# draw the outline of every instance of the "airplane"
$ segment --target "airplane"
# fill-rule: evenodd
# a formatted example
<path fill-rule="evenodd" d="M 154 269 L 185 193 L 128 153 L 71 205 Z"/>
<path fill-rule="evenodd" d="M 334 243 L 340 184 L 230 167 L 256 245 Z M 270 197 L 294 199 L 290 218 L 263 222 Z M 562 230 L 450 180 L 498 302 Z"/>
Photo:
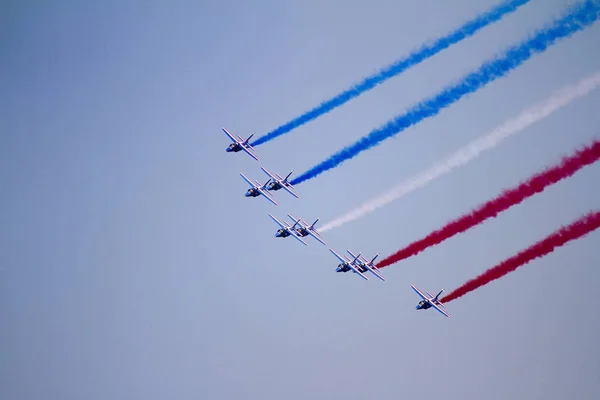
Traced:
<path fill-rule="evenodd" d="M 270 193 L 266 189 L 267 185 L 269 182 L 268 180 L 263 186 L 257 181 L 254 183 L 248 178 L 243 174 L 241 172 L 240 174 L 245 181 L 252 186 L 245 194 L 246 197 L 256 197 L 262 195 L 275 205 L 279 205 L 274 199 Z"/>
<path fill-rule="evenodd" d="M 356 264 L 359 268 L 363 268 L 371 272 L 377 277 L 383 281 L 385 281 L 385 279 L 380 273 L 378 268 L 374 264 L 375 259 L 377 258 L 379 254 L 376 254 L 371 261 L 366 260 L 362 255 L 355 256 L 351 251 L 347 249 L 349 255 L 357 260 Z"/>
<path fill-rule="evenodd" d="M 347 272 L 351 270 L 355 273 L 359 274 L 364 280 L 370 280 L 362 273 L 367 271 L 365 270 L 367 269 L 359 267 L 355 264 L 358 258 L 358 256 L 353 260 L 350 259 L 344 256 L 344 257 L 340 255 L 336 252 L 333 249 L 329 248 L 330 252 L 336 256 L 341 262 L 336 269 L 336 272 Z M 359 255 L 360 257 L 360 252 Z"/>
<path fill-rule="evenodd" d="M 302 243 L 307 246 L 309 244 L 301 238 L 298 234 L 295 227 L 296 223 L 292 226 L 291 226 L 285 222 L 281 222 L 275 217 L 269 213 L 269 215 L 273 221 L 275 221 L 281 228 L 275 233 L 275 237 L 280 237 L 285 238 L 289 236 L 293 237 Z"/>
<path fill-rule="evenodd" d="M 445 307 L 438 298 L 441 293 L 445 290 L 443 288 L 435 297 L 430 293 L 426 291 L 427 295 L 423 294 L 420 290 L 413 285 L 411 285 L 412 288 L 423 300 L 418 303 L 416 307 L 417 310 L 422 309 L 426 310 L 433 307 L 438 311 L 443 314 L 447 317 L 451 316 L 445 311 Z"/>
<path fill-rule="evenodd" d="M 293 186 L 288 182 L 288 178 L 290 177 L 293 172 L 293 170 L 284 178 L 277 174 L 273 174 L 263 167 L 260 168 L 273 180 L 269 185 L 268 190 L 276 191 L 282 188 L 295 197 L 298 198 L 300 197 L 295 193 Z"/>
<path fill-rule="evenodd" d="M 318 241 L 324 245 L 327 245 L 321 237 L 320 233 L 316 230 L 315 225 L 319 220 L 318 217 L 313 224 L 309 226 L 309 225 L 305 223 L 300 219 L 296 219 L 295 217 L 288 213 L 288 217 L 296 223 L 294 225 L 298 224 L 302 227 L 296 228 L 297 233 L 302 237 L 310 235 Z"/>
<path fill-rule="evenodd" d="M 246 139 L 237 134 L 237 138 L 229 132 L 226 128 L 222 127 L 223 132 L 235 143 L 232 143 L 226 148 L 226 152 L 238 152 L 242 150 L 244 151 L 257 161 L 260 159 L 255 155 L 253 147 L 248 143 L 250 139 L 254 134 L 251 135 Z"/>

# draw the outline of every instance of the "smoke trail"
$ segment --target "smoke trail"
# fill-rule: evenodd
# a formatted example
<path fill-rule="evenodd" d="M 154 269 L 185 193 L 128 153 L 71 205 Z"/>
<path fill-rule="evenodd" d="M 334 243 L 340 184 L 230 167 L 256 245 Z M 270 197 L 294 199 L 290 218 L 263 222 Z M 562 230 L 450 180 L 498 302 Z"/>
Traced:
<path fill-rule="evenodd" d="M 446 303 L 456 299 L 474 290 L 515 270 L 519 267 L 537 258 L 553 252 L 555 248 L 563 245 L 572 240 L 577 239 L 591 232 L 600 227 L 600 211 L 594 211 L 582 217 L 578 220 L 567 226 L 563 227 L 557 231 L 514 256 L 489 269 L 479 276 L 467 282 L 444 297 L 441 301 Z"/>
<path fill-rule="evenodd" d="M 588 0 L 570 8 L 571 12 L 539 31 L 532 37 L 505 52 L 502 56 L 481 65 L 478 70 L 468 75 L 456 84 L 445 89 L 433 97 L 419 103 L 404 114 L 397 117 L 381 127 L 376 129 L 353 144 L 343 149 L 301 175 L 295 178 L 291 183 L 295 185 L 313 178 L 330 169 L 389 138 L 424 119 L 435 115 L 468 94 L 474 92 L 498 78 L 502 77 L 529 59 L 533 54 L 542 52 L 557 41 L 585 28 L 597 20 L 600 9 L 600 0 Z"/>
<path fill-rule="evenodd" d="M 507 0 L 466 23 L 456 30 L 436 40 L 431 44 L 426 44 L 404 58 L 398 60 L 372 75 L 365 78 L 357 84 L 290 121 L 254 141 L 251 145 L 256 146 L 271 140 L 307 123 L 357 97 L 363 93 L 372 89 L 386 80 L 398 75 L 409 68 L 431 57 L 454 44 L 473 35 L 481 29 L 499 20 L 506 15 L 512 13 L 521 6 L 529 2 L 531 0 Z"/>
<path fill-rule="evenodd" d="M 495 217 L 500 213 L 534 195 L 541 192 L 547 187 L 575 174 L 580 169 L 597 161 L 600 157 L 600 141 L 594 140 L 591 144 L 577 151 L 569 157 L 563 158 L 560 163 L 533 176 L 516 187 L 505 191 L 495 198 L 486 202 L 467 214 L 447 224 L 440 229 L 431 233 L 422 239 L 414 242 L 381 261 L 377 266 L 381 268 L 415 255 L 429 247 L 436 245 L 457 234 L 465 231 L 489 218 Z"/>
<path fill-rule="evenodd" d="M 509 137 L 522 131 L 531 125 L 549 116 L 556 111 L 577 99 L 586 95 L 600 85 L 600 71 L 593 75 L 585 78 L 575 85 L 566 87 L 557 92 L 548 99 L 525 110 L 516 117 L 507 121 L 493 130 L 488 134 L 473 141 L 442 161 L 435 164 L 425 171 L 382 194 L 328 223 L 323 225 L 319 230 L 323 232 L 335 228 L 364 216 L 412 192 L 425 186 L 435 179 L 447 174 L 456 168 L 464 165 L 476 158 L 482 153 L 495 147 Z"/>

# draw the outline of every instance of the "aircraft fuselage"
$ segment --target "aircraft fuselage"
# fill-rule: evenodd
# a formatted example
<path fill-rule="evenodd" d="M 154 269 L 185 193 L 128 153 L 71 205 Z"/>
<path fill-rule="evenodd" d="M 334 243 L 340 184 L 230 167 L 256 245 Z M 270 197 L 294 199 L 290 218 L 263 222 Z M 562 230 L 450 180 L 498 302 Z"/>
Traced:
<path fill-rule="evenodd" d="M 298 228 L 297 230 L 296 228 L 297 233 L 302 237 L 308 236 L 309 234 L 309 233 L 306 229 L 302 228 Z"/>
<path fill-rule="evenodd" d="M 260 195 L 260 192 L 255 188 L 249 188 L 245 194 L 246 197 L 256 197 Z"/>
<path fill-rule="evenodd" d="M 268 187 L 268 190 L 271 190 L 276 191 L 282 188 L 282 185 L 278 182 L 271 182 Z"/>
<path fill-rule="evenodd" d="M 339 264 L 337 268 L 336 267 L 336 272 L 346 272 L 351 271 L 355 273 L 347 264 Z M 362 273 L 366 272 L 368 270 L 363 266 L 359 266 L 361 265 L 357 266 L 356 265 L 356 269 L 360 271 Z"/>
<path fill-rule="evenodd" d="M 232 143 L 226 148 L 226 152 L 238 152 L 242 150 L 242 148 L 240 144 L 238 143 Z"/>
<path fill-rule="evenodd" d="M 421 300 L 416 307 L 416 309 L 421 309 L 425 310 L 430 308 L 432 307 L 429 301 Z"/>
<path fill-rule="evenodd" d="M 284 229 L 279 229 L 275 234 L 276 237 L 282 237 L 284 238 L 290 236 L 291 233 L 288 230 Z"/>

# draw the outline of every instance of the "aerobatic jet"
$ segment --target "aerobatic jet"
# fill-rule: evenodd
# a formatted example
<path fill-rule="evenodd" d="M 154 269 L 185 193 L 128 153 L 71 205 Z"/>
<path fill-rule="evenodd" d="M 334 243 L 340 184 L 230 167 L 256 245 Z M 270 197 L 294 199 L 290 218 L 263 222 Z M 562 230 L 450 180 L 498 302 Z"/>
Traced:
<path fill-rule="evenodd" d="M 240 173 L 240 176 L 252 187 L 246 191 L 245 196 L 248 197 L 256 197 L 262 195 L 275 205 L 279 205 L 278 204 L 267 190 L 266 188 L 269 182 L 268 180 L 265 184 L 261 184 L 257 181 L 253 182 L 248 178 L 244 174 Z"/>
<path fill-rule="evenodd" d="M 233 142 L 226 148 L 226 152 L 238 152 L 242 150 L 259 162 L 259 158 L 256 155 L 252 146 L 248 143 L 250 139 L 254 134 L 251 135 L 246 139 L 239 135 L 236 134 L 237 138 L 233 135 L 225 128 L 223 126 L 222 130 Z"/>
<path fill-rule="evenodd" d="M 302 237 L 311 236 L 324 245 L 326 245 L 319 232 L 316 230 L 315 225 L 319 220 L 318 217 L 310 226 L 303 221 L 302 222 L 301 218 L 298 219 L 288 213 L 288 217 L 293 221 L 295 226 L 297 224 L 301 226 L 296 229 L 298 235 Z"/>
<path fill-rule="evenodd" d="M 350 250 L 346 249 L 349 255 L 356 260 L 355 265 L 363 272 L 369 271 L 377 277 L 383 281 L 386 279 L 381 275 L 378 268 L 374 264 L 375 259 L 377 258 L 379 254 L 375 255 L 372 260 L 368 261 L 360 254 L 356 257 Z"/>
<path fill-rule="evenodd" d="M 293 172 L 293 169 L 284 179 L 278 174 L 274 174 L 269 171 L 266 168 L 262 167 L 261 168 L 272 180 L 268 187 L 268 190 L 278 191 L 276 190 L 283 189 L 298 199 L 299 197 L 295 192 L 293 186 L 287 181 Z"/>
<path fill-rule="evenodd" d="M 423 300 L 418 303 L 416 307 L 417 310 L 423 309 L 424 310 L 428 309 L 432 307 L 447 317 L 451 316 L 445 311 L 445 307 L 438 298 L 441 293 L 445 290 L 443 288 L 435 297 L 429 292 L 425 291 L 425 294 L 413 285 L 411 285 L 412 288 Z"/>
<path fill-rule="evenodd" d="M 275 237 L 280 237 L 285 238 L 289 236 L 293 237 L 302 243 L 307 246 L 309 244 L 301 238 L 296 230 L 296 222 L 292 227 L 288 223 L 279 221 L 278 219 L 269 213 L 269 215 L 273 221 L 277 223 L 281 227 L 275 232 Z"/>
<path fill-rule="evenodd" d="M 330 252 L 335 256 L 342 262 L 336 267 L 336 272 L 347 272 L 352 270 L 355 274 L 356 273 L 366 280 L 370 280 L 362 273 L 368 270 L 364 267 L 359 267 L 356 263 L 360 254 L 353 259 L 353 260 L 339 254 L 333 250 L 334 249 L 329 248 Z"/>

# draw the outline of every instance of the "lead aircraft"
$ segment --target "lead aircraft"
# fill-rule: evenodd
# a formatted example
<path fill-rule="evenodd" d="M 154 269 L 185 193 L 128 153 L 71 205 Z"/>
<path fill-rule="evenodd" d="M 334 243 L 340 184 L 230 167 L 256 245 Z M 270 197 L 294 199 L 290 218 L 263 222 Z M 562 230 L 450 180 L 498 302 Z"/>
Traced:
<path fill-rule="evenodd" d="M 239 135 L 236 134 L 237 138 L 229 132 L 226 128 L 222 127 L 223 132 L 233 141 L 226 149 L 226 152 L 238 152 L 242 150 L 259 162 L 259 159 L 254 152 L 253 147 L 249 143 L 250 138 L 254 135 L 254 133 L 250 135 L 247 139 L 245 139 Z"/>
<path fill-rule="evenodd" d="M 444 289 L 440 290 L 440 291 L 435 297 L 429 292 L 425 291 L 426 295 L 421 291 L 413 285 L 411 285 L 412 288 L 423 300 L 418 303 L 416 307 L 417 310 L 423 309 L 424 310 L 428 309 L 432 307 L 447 317 L 451 316 L 445 311 L 445 307 L 438 298 L 441 293 L 442 293 Z"/>
<path fill-rule="evenodd" d="M 267 190 L 266 188 L 270 180 L 264 183 L 266 184 L 261 184 L 257 181 L 253 182 L 243 174 L 241 172 L 240 175 L 248 184 L 252 186 L 251 188 L 246 191 L 245 196 L 248 197 L 256 197 L 262 195 L 273 204 L 278 205 L 278 204 L 275 200 Z"/>

